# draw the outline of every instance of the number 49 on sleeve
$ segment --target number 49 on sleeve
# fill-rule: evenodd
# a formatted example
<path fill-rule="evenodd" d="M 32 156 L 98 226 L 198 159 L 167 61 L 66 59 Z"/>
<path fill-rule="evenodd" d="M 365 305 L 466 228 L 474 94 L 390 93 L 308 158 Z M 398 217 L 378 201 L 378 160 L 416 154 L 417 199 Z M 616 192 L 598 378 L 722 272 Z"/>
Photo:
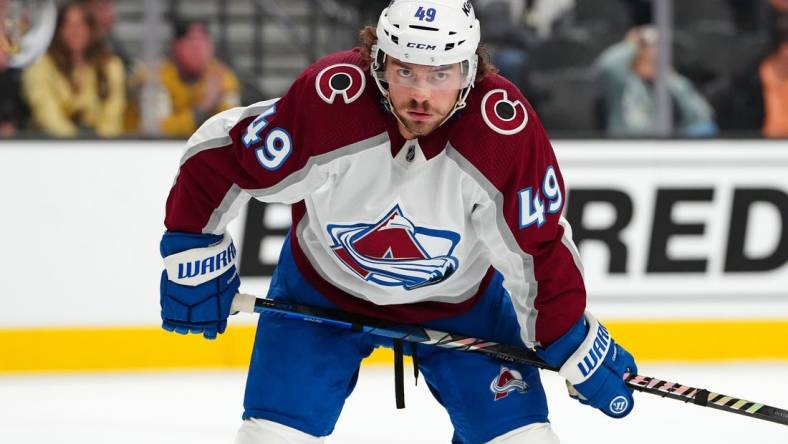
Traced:
<path fill-rule="evenodd" d="M 519 205 L 520 209 L 519 222 L 520 229 L 536 224 L 537 227 L 541 227 L 546 220 L 546 214 L 555 214 L 561 211 L 563 204 L 563 198 L 555 170 L 552 165 L 547 168 L 542 184 L 541 189 L 529 187 L 519 191 Z"/>
<path fill-rule="evenodd" d="M 255 149 L 255 156 L 262 167 L 269 171 L 275 171 L 280 168 L 290 155 L 292 148 L 292 142 L 290 134 L 285 130 L 281 128 L 275 128 L 268 133 L 263 145 Z M 272 117 L 276 111 L 276 105 L 269 108 L 255 118 L 248 126 L 242 139 L 246 148 L 250 148 L 252 145 L 261 141 L 261 134 L 269 123 L 268 119 Z"/>

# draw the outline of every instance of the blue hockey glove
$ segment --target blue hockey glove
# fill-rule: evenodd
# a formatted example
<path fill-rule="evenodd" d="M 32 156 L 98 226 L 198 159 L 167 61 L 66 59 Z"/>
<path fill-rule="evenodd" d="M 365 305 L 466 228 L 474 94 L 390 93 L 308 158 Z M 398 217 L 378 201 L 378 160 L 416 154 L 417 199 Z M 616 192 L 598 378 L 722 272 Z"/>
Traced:
<path fill-rule="evenodd" d="M 592 316 L 587 312 L 566 334 L 546 348 L 537 350 L 537 354 L 550 365 L 560 368 L 559 374 L 566 379 L 570 395 L 584 404 L 593 406 L 612 418 L 622 418 L 630 413 L 634 405 L 632 391 L 627 387 L 623 379 L 625 371 L 636 375 L 637 367 L 631 354 L 613 340 L 606 329 Z"/>
<path fill-rule="evenodd" d="M 229 235 L 221 236 L 217 235 L 174 232 L 166 232 L 161 241 L 160 248 L 165 267 L 161 277 L 161 305 L 162 327 L 166 330 L 184 334 L 192 333 L 203 334 L 206 339 L 215 339 L 217 335 L 225 331 L 232 301 L 241 283 L 235 267 L 236 249 Z"/>

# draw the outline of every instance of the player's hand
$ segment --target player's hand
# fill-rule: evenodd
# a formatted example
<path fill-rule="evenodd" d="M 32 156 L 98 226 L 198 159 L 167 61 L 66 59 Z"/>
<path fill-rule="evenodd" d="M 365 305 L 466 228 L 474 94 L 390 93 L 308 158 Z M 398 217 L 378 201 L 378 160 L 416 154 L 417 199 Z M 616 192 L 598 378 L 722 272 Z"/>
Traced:
<path fill-rule="evenodd" d="M 604 327 L 587 312 L 572 329 L 545 349 L 537 350 L 537 354 L 549 364 L 560 368 L 559 374 L 566 378 L 570 395 L 584 404 L 593 406 L 612 418 L 621 418 L 629 414 L 634 406 L 632 391 L 625 385 L 624 373 L 637 374 L 637 367 L 631 354 L 615 342 Z"/>
<path fill-rule="evenodd" d="M 192 333 L 201 334 L 208 339 L 215 339 L 217 335 L 225 331 L 232 301 L 239 288 L 240 281 L 235 264 L 236 251 L 232 240 L 228 234 L 221 236 L 217 235 L 174 232 L 166 232 L 161 241 L 161 252 L 165 265 L 161 278 L 161 305 L 162 327 L 166 330 L 184 334 Z"/>

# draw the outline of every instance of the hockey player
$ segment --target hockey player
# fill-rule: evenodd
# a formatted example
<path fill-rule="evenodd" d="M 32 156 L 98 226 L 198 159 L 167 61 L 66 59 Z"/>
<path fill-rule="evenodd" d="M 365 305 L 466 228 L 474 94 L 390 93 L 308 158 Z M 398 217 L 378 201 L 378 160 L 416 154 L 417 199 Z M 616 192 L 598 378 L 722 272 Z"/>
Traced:
<path fill-rule="evenodd" d="M 571 395 L 615 418 L 629 414 L 634 401 L 622 378 L 626 371 L 637 372 L 634 360 L 585 309 L 586 296 L 578 254 L 571 240 L 571 229 L 561 215 L 565 199 L 564 181 L 544 129 L 520 91 L 494 71 L 479 44 L 479 25 L 469 0 L 394 0 L 381 14 L 377 28 L 364 28 L 360 48 L 327 56 L 305 70 L 282 98 L 226 111 L 211 118 L 190 138 L 169 198 L 161 249 L 166 269 L 160 282 L 163 328 L 183 334 L 198 333 L 212 339 L 225 330 L 232 299 L 239 287 L 233 243 L 224 228 L 249 198 L 292 204 L 292 225 L 269 289 L 269 298 L 425 326 L 533 349 L 568 380 Z M 247 383 L 242 424 L 235 443 L 319 443 L 332 431 L 345 399 L 354 388 L 361 360 L 377 346 L 393 346 L 390 340 L 312 323 L 264 315 L 260 317 Z M 549 423 L 546 399 L 536 368 L 502 363 L 485 356 L 418 345 L 411 349 L 434 397 L 446 408 L 455 430 L 453 443 L 558 443 Z"/>

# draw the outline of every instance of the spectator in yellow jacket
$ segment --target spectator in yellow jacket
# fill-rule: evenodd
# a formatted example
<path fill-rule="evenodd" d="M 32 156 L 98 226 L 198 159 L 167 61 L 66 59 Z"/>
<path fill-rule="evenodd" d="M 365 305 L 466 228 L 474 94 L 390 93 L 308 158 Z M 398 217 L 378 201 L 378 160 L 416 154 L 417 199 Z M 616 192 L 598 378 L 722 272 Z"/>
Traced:
<path fill-rule="evenodd" d="M 235 74 L 223 63 L 215 58 L 213 42 L 205 23 L 198 21 L 185 21 L 174 24 L 174 39 L 171 46 L 172 60 L 163 62 L 160 69 L 160 84 L 168 96 L 164 102 L 170 112 L 161 121 L 161 131 L 165 136 L 188 137 L 209 117 L 219 112 L 240 105 L 239 82 Z"/>
<path fill-rule="evenodd" d="M 23 95 L 30 107 L 33 126 L 54 137 L 72 137 L 95 134 L 104 137 L 119 136 L 122 131 L 122 118 L 125 106 L 125 76 L 121 60 L 109 52 L 98 37 L 97 30 L 89 13 L 79 2 L 69 2 L 59 8 L 54 39 L 46 54 L 25 70 L 22 76 Z"/>

